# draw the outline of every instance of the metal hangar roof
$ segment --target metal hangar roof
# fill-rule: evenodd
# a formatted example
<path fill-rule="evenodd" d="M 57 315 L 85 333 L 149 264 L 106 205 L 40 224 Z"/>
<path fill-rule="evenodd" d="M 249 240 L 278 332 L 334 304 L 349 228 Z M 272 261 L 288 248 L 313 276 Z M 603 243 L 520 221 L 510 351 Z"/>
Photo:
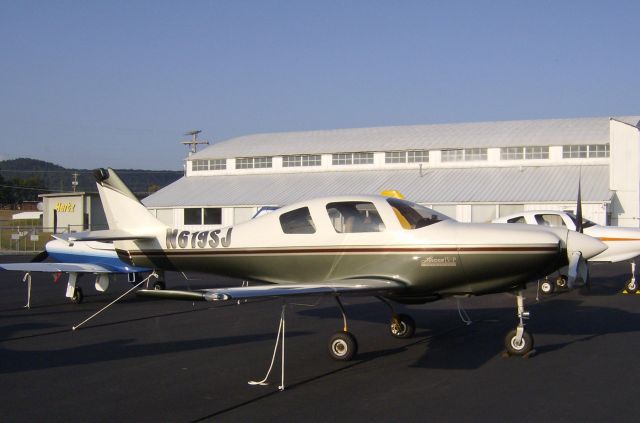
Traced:
<path fill-rule="evenodd" d="M 604 144 L 609 142 L 609 119 L 615 119 L 637 127 L 640 120 L 640 116 L 610 117 L 562 119 L 528 120 L 400 126 L 271 133 L 246 135 L 218 142 L 192 155 L 190 159 L 204 159 L 302 154 L 313 154 L 367 151 L 386 151 L 416 149 L 440 149 L 486 147 L 529 146 L 539 145 Z"/>
<path fill-rule="evenodd" d="M 584 202 L 608 202 L 613 194 L 609 189 L 609 170 L 607 165 L 582 166 L 504 167 L 427 169 L 422 172 L 417 169 L 271 174 L 184 177 L 143 200 L 144 205 L 151 208 L 163 207 L 284 205 L 316 197 L 347 194 L 376 194 L 383 190 L 393 189 L 401 191 L 409 200 L 425 204 L 464 203 L 476 202 L 493 203 L 556 202 L 574 201 L 577 195 L 578 180 L 581 174 L 582 198 Z"/>

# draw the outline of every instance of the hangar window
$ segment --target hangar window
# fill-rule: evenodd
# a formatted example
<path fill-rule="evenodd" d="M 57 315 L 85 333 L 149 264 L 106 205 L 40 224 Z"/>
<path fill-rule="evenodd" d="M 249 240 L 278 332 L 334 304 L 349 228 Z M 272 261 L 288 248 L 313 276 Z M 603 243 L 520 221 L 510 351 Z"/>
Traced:
<path fill-rule="evenodd" d="M 218 225 L 222 223 L 222 208 L 184 208 L 184 225 Z"/>
<path fill-rule="evenodd" d="M 374 156 L 372 152 L 367 152 L 365 153 L 353 153 L 353 164 L 373 164 L 373 162 Z"/>
<path fill-rule="evenodd" d="M 464 149 L 464 160 L 467 161 L 476 161 L 487 160 L 487 148 L 472 148 L 468 149 Z"/>
<path fill-rule="evenodd" d="M 415 150 L 411 151 L 407 151 L 407 162 L 410 163 L 417 163 L 428 162 L 429 160 L 429 152 L 426 150 Z"/>
<path fill-rule="evenodd" d="M 353 157 L 352 153 L 338 153 L 332 155 L 332 164 L 335 165 L 351 165 L 353 162 Z"/>
<path fill-rule="evenodd" d="M 549 159 L 549 146 L 529 146 L 524 148 L 525 150 L 525 160 L 545 159 Z"/>
<path fill-rule="evenodd" d="M 398 163 L 417 163 L 428 162 L 429 155 L 427 150 L 413 150 L 409 151 L 393 151 L 385 152 L 385 163 L 389 164 Z"/>
<path fill-rule="evenodd" d="M 279 218 L 282 229 L 285 234 L 312 234 L 316 232 L 315 226 L 311 217 L 310 212 L 308 207 L 304 207 L 289 212 L 283 213 Z"/>
<path fill-rule="evenodd" d="M 609 157 L 609 144 L 606 144 L 602 145 L 589 145 L 588 148 L 588 156 L 591 158 L 604 158 Z"/>
<path fill-rule="evenodd" d="M 500 149 L 500 160 L 522 160 L 524 156 L 522 147 L 508 147 Z"/>
<path fill-rule="evenodd" d="M 356 153 L 337 153 L 332 155 L 332 165 L 340 165 L 363 164 L 373 164 L 374 157 L 373 152 L 360 152 Z"/>
<path fill-rule="evenodd" d="M 207 160 L 192 160 L 192 170 L 195 171 L 202 171 L 209 170 L 209 161 Z"/>
<path fill-rule="evenodd" d="M 487 148 L 471 148 L 467 149 L 460 149 L 442 150 L 441 157 L 442 162 L 466 161 L 482 161 L 487 160 Z"/>
<path fill-rule="evenodd" d="M 300 167 L 321 166 L 321 155 L 288 155 L 283 157 L 283 167 Z"/>
<path fill-rule="evenodd" d="M 202 225 L 202 208 L 184 208 L 184 225 Z"/>
<path fill-rule="evenodd" d="M 236 158 L 236 169 L 242 169 L 263 168 L 272 168 L 272 157 L 249 157 L 247 158 Z"/>
<path fill-rule="evenodd" d="M 407 159 L 406 154 L 406 152 L 402 151 L 394 151 L 390 152 L 385 152 L 385 163 L 406 163 Z"/>
<path fill-rule="evenodd" d="M 226 159 L 211 159 L 213 160 L 209 160 L 209 166 L 210 170 L 226 170 Z"/>
<path fill-rule="evenodd" d="M 350 201 L 346 202 L 335 202 L 327 204 L 326 208 L 331 221 L 337 233 L 352 233 L 375 232 L 380 232 L 385 230 L 385 226 L 378 212 L 373 203 L 369 202 Z"/>
<path fill-rule="evenodd" d="M 408 201 L 395 198 L 388 198 L 387 201 L 391 206 L 402 227 L 405 229 L 416 229 L 434 224 L 449 219 L 449 218 L 433 210 L 417 204 Z"/>
<path fill-rule="evenodd" d="M 549 146 L 526 146 L 524 147 L 505 147 L 500 149 L 501 156 L 500 157 L 501 160 L 523 160 L 549 159 Z"/>
<path fill-rule="evenodd" d="M 563 145 L 563 158 L 606 158 L 610 156 L 610 148 L 609 144 L 594 144 L 590 145 Z"/>
<path fill-rule="evenodd" d="M 442 162 L 446 162 L 463 161 L 464 159 L 464 150 L 460 149 L 455 149 L 451 150 L 443 150 L 441 154 L 441 160 Z"/>
<path fill-rule="evenodd" d="M 208 225 L 218 225 L 222 223 L 222 208 L 203 208 L 203 224 Z"/>
<path fill-rule="evenodd" d="M 563 158 L 586 158 L 588 153 L 588 145 L 564 145 L 563 148 Z"/>

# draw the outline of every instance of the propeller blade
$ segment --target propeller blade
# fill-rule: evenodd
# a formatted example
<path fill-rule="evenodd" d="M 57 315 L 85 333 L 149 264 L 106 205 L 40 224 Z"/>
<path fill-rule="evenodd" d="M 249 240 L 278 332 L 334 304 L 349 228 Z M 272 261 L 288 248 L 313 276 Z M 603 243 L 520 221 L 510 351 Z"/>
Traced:
<path fill-rule="evenodd" d="M 41 262 L 47 259 L 48 257 L 48 252 L 45 250 L 39 253 L 34 257 L 31 260 L 32 263 L 36 263 Z"/>
<path fill-rule="evenodd" d="M 579 177 L 578 191 L 576 209 L 576 231 L 578 232 L 583 233 L 583 219 L 582 212 L 581 189 L 581 173 Z"/>
<path fill-rule="evenodd" d="M 568 269 L 568 287 L 571 289 L 582 286 L 586 285 L 588 280 L 589 275 L 587 262 L 583 256 L 581 252 L 577 251 L 571 254 Z"/>

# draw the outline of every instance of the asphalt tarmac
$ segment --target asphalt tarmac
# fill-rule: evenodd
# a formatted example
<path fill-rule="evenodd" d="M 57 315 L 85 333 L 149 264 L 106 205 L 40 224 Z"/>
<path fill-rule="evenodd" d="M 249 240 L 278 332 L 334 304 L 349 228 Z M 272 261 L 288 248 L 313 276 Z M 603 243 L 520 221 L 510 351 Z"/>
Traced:
<path fill-rule="evenodd" d="M 456 301 L 451 299 L 429 304 L 398 308 L 414 317 L 418 326 L 415 338 L 402 341 L 389 336 L 387 307 L 372 298 L 344 298 L 350 329 L 359 341 L 358 359 L 347 363 L 334 362 L 327 354 L 328 337 L 343 327 L 339 312 L 331 298 L 298 299 L 287 306 L 285 390 L 280 393 L 280 356 L 276 359 L 269 386 L 251 386 L 246 382 L 263 378 L 271 361 L 282 305 L 280 300 L 214 304 L 137 299 L 131 294 L 74 332 L 72 328 L 131 287 L 121 276 L 106 294 L 96 294 L 89 277 L 82 280 L 86 300 L 80 305 L 68 303 L 64 297 L 66 279 L 54 285 L 49 275 L 33 275 L 32 309 L 25 309 L 26 285 L 17 272 L 0 272 L 0 421 L 99 422 L 129 421 L 144 422 L 318 421 L 553 422 L 637 422 L 640 418 L 638 353 L 640 349 L 640 295 L 619 294 L 629 270 L 627 263 L 592 267 L 592 286 L 588 293 L 570 292 L 537 299 L 535 283 L 528 288 L 526 304 L 532 316 L 526 327 L 534 335 L 537 353 L 529 358 L 503 357 L 503 338 L 516 324 L 515 298 L 506 293 L 460 300 L 474 323 L 466 325 L 459 317 Z M 204 288 L 240 283 L 204 275 L 189 275 L 197 280 L 186 280 L 177 274 L 168 274 L 168 288 Z M 26 258 L 2 256 L 0 261 L 18 261 Z"/>

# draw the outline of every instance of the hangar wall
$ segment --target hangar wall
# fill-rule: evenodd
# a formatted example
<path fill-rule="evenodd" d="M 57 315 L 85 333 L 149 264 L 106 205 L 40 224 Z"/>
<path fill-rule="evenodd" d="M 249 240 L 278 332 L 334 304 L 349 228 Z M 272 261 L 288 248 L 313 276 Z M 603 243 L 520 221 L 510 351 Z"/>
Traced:
<path fill-rule="evenodd" d="M 522 210 L 560 209 L 574 211 L 578 180 L 582 180 L 583 215 L 597 223 L 638 227 L 640 211 L 640 139 L 638 125 L 640 116 L 613 117 L 426 125 L 248 135 L 216 143 L 186 159 L 186 176 L 143 200 L 146 206 L 164 222 L 175 227 L 196 228 L 216 228 L 237 223 L 263 206 L 283 205 L 316 196 L 347 194 L 375 194 L 385 189 L 398 189 L 410 199 L 433 208 L 461 221 L 481 222 Z M 425 154 L 424 160 L 407 160 L 413 154 Z M 206 214 L 220 216 L 220 220 L 206 220 Z M 396 163 L 393 159 L 404 155 L 404 161 Z M 351 163 L 339 162 L 348 156 Z"/>

